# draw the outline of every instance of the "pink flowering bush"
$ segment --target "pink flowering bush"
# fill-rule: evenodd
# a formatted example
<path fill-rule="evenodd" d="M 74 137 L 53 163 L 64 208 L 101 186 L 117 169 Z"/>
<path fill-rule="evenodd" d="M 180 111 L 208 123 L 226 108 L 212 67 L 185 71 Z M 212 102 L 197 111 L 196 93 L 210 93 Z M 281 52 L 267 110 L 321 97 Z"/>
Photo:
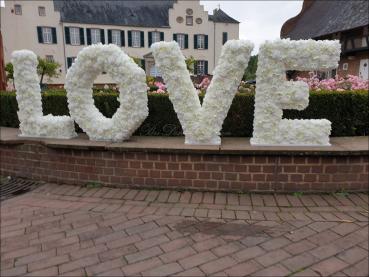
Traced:
<path fill-rule="evenodd" d="M 298 80 L 306 82 L 309 86 L 310 90 L 314 90 L 318 91 L 322 90 L 333 91 L 358 90 L 368 90 L 369 84 L 368 80 L 364 80 L 357 76 L 349 75 L 344 78 L 337 76 L 334 78 L 319 80 L 316 75 L 309 78 L 303 78 L 297 77 L 297 81 Z"/>
<path fill-rule="evenodd" d="M 210 84 L 210 82 L 209 78 L 205 77 L 205 79 L 204 77 L 200 84 L 195 84 L 195 88 L 202 90 L 206 90 Z"/>

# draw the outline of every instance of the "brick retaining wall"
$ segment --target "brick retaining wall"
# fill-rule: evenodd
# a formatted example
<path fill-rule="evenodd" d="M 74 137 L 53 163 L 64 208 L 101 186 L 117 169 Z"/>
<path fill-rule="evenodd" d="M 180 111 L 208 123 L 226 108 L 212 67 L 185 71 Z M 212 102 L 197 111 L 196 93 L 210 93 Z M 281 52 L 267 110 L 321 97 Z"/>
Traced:
<path fill-rule="evenodd" d="M 168 188 L 181 189 L 243 191 L 335 191 L 339 190 L 356 191 L 368 191 L 368 152 L 327 154 L 322 153 L 304 154 L 296 152 L 288 153 L 275 151 L 271 152 L 265 151 L 244 154 L 210 153 L 176 151 L 172 153 L 145 149 L 141 151 L 136 148 L 128 149 L 119 152 L 100 147 L 93 149 L 86 144 L 85 150 L 81 145 L 77 147 L 65 146 L 50 147 L 39 141 L 7 142 L 2 140 L 0 147 L 1 171 L 2 176 L 16 176 L 49 182 L 84 185 L 89 182 L 97 182 L 107 185 L 122 187 Z"/>

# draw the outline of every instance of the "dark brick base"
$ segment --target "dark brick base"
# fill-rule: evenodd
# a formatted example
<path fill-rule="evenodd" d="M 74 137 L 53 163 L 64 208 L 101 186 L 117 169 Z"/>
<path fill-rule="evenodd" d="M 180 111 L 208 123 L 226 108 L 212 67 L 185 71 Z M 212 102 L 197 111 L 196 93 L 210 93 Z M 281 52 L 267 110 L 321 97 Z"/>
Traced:
<path fill-rule="evenodd" d="M 368 155 L 327 156 L 307 155 L 301 156 L 280 154 L 282 155 L 247 155 L 184 153 L 177 153 L 133 152 L 127 151 L 120 153 L 107 150 L 99 150 L 60 148 L 50 148 L 42 144 L 30 142 L 16 145 L 6 144 L 0 145 L 1 165 L 1 175 L 22 177 L 49 182 L 84 185 L 89 182 L 99 182 L 105 185 L 124 187 L 166 188 L 181 189 L 243 191 L 276 191 L 280 192 L 293 191 L 325 191 L 329 192 L 338 190 L 357 191 L 368 191 Z"/>

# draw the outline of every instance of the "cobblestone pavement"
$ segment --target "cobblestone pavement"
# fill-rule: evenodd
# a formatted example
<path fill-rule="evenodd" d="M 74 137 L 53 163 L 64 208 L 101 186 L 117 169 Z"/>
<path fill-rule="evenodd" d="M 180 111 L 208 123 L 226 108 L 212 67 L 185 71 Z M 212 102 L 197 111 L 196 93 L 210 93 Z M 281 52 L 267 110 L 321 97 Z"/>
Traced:
<path fill-rule="evenodd" d="M 47 184 L 29 193 L 1 202 L 1 276 L 159 276 L 329 276 L 368 276 L 368 194 L 328 195 L 305 195 L 301 196 L 285 195 L 238 194 L 139 190 L 100 188 L 84 188 L 71 186 Z"/>

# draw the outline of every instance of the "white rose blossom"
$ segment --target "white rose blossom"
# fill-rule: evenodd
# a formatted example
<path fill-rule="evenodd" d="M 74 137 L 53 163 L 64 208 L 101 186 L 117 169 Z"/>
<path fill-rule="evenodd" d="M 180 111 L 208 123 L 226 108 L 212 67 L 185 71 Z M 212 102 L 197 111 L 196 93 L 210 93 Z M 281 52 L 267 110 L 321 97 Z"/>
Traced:
<path fill-rule="evenodd" d="M 148 115 L 146 84 L 146 76 L 144 70 L 137 66 L 131 58 L 127 55 L 117 46 L 112 44 L 108 45 L 97 44 L 85 48 L 79 52 L 75 62 L 67 72 L 65 87 L 67 91 L 68 105 L 71 115 L 78 124 L 87 134 L 91 140 L 111 141 L 118 142 L 128 139 L 132 134 L 141 124 Z M 92 94 L 92 86 L 95 79 L 102 72 L 107 72 L 117 84 L 120 90 L 120 94 L 118 99 L 120 106 L 112 118 L 107 118 L 96 108 Z"/>
<path fill-rule="evenodd" d="M 294 120 L 282 119 L 283 113 L 283 109 L 292 109 L 303 110 L 308 106 L 309 100 L 309 89 L 307 83 L 300 81 L 286 81 L 286 70 L 298 70 L 302 71 L 317 70 L 329 70 L 337 67 L 340 56 L 340 51 L 341 47 L 338 41 L 323 41 L 307 40 L 291 41 L 288 39 L 279 39 L 274 41 L 268 41 L 260 46 L 258 58 L 258 67 L 256 75 L 256 87 L 253 137 L 250 144 L 257 145 L 279 145 L 326 146 L 330 145 L 329 141 L 329 137 L 331 130 L 331 122 L 325 119 L 317 120 Z"/>
<path fill-rule="evenodd" d="M 197 144 L 218 145 L 221 143 L 220 134 L 223 122 L 226 116 L 243 75 L 245 68 L 247 67 L 253 46 L 252 42 L 241 40 L 229 40 L 223 47 L 217 66 L 214 71 L 214 75 L 205 95 L 202 107 L 186 66 L 185 59 L 178 45 L 175 41 L 171 42 L 159 42 L 152 45 L 152 49 L 156 64 L 163 77 L 168 89 L 169 97 L 172 102 L 183 130 L 186 144 Z"/>
<path fill-rule="evenodd" d="M 61 138 L 66 139 L 72 138 L 76 136 L 74 122 L 69 116 L 54 116 L 50 114 L 44 116 L 42 108 L 41 93 L 37 71 L 38 60 L 36 55 L 32 51 L 26 50 L 13 51 L 11 63 L 12 62 L 14 67 L 14 79 L 16 91 L 16 97 L 18 104 L 18 116 L 20 123 L 20 136 L 27 137 Z"/>

